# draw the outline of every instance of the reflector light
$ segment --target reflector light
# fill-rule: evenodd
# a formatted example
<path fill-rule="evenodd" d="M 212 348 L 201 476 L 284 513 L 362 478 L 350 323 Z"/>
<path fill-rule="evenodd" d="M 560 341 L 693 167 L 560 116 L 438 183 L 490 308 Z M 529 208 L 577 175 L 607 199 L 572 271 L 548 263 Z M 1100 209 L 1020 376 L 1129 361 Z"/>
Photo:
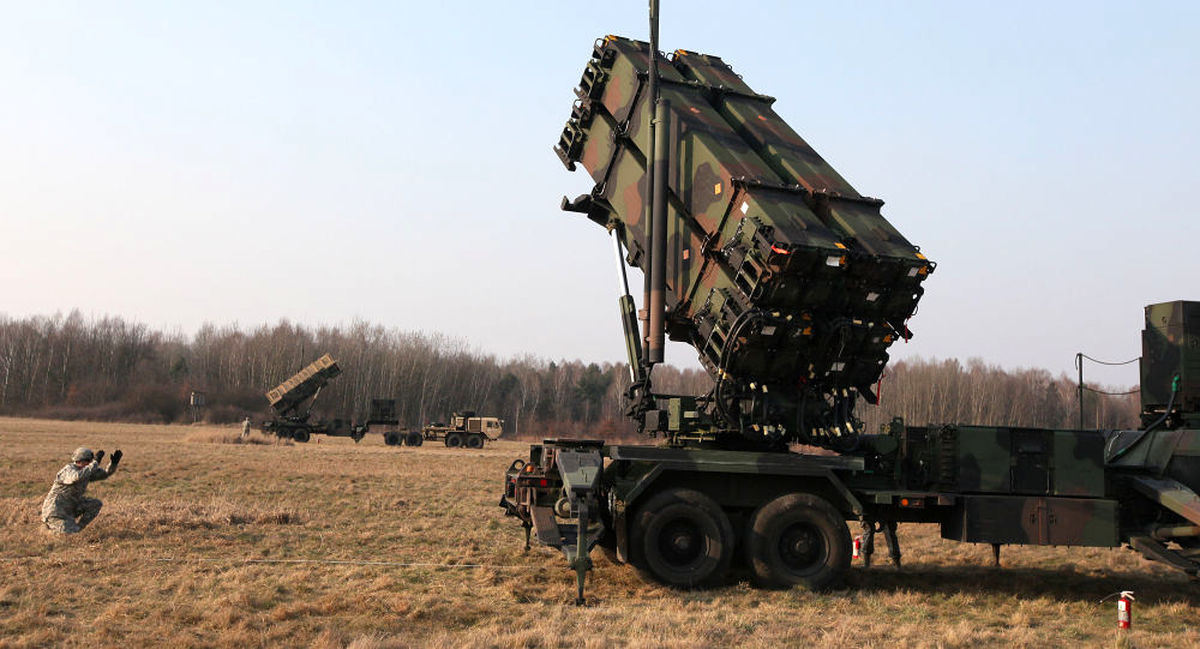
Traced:
<path fill-rule="evenodd" d="M 775 245 L 771 245 L 771 250 L 776 253 L 785 255 L 790 254 L 790 251 L 779 247 Z"/>

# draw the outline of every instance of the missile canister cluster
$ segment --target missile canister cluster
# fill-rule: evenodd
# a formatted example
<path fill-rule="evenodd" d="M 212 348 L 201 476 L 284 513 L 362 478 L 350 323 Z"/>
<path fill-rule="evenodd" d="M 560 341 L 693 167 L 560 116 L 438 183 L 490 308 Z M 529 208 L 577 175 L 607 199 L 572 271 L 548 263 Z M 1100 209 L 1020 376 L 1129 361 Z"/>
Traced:
<path fill-rule="evenodd" d="M 797 441 L 832 444 L 857 432 L 852 410 L 857 394 L 874 401 L 873 389 L 888 358 L 887 349 L 896 339 L 911 336 L 906 324 L 922 293 L 921 283 L 935 267 L 880 214 L 881 201 L 861 195 L 772 110 L 773 99 L 756 93 L 718 57 L 678 50 L 669 57 L 656 55 L 661 98 L 669 102 L 666 329 L 671 339 L 693 345 L 717 386 L 701 406 L 716 429 L 770 442 Z M 631 265 L 647 268 L 647 168 L 650 110 L 648 96 L 649 44 L 611 35 L 597 42 L 576 92 L 578 98 L 555 151 L 570 170 L 580 163 L 597 183 L 592 193 L 563 206 L 582 213 L 620 235 Z"/>
<path fill-rule="evenodd" d="M 299 407 L 303 402 L 317 394 L 329 381 L 341 374 L 341 369 L 331 355 L 326 354 L 301 370 L 278 386 L 266 393 L 270 405 L 278 412 L 285 414 Z"/>

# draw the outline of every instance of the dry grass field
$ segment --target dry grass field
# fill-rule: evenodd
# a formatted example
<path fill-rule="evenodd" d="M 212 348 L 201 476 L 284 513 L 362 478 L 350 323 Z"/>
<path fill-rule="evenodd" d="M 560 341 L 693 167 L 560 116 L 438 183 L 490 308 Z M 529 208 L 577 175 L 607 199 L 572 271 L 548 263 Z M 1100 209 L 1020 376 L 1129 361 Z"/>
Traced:
<path fill-rule="evenodd" d="M 589 584 L 590 606 L 572 607 L 573 579 L 560 555 L 542 547 L 522 554 L 522 530 L 497 507 L 503 469 L 526 452 L 526 445 L 505 441 L 477 451 L 385 446 L 377 435 L 357 445 L 345 438 L 291 445 L 235 443 L 235 428 L 74 423 L 0 418 L 0 647 L 283 646 L 316 647 L 783 647 L 1200 646 L 1200 585 L 1125 550 L 1005 547 L 1002 570 L 992 569 L 990 547 L 942 542 L 933 526 L 901 526 L 905 568 L 854 566 L 847 588 L 828 593 L 762 591 L 741 580 L 710 591 L 680 591 L 642 582 L 631 569 L 609 564 L 598 550 Z M 80 535 L 60 538 L 43 531 L 37 514 L 42 497 L 72 449 L 80 445 L 126 451 L 121 470 L 88 490 L 106 503 L 100 517 Z M 1115 630 L 1116 605 L 1099 599 L 1123 589 L 1136 591 L 1134 630 L 1121 637 Z"/>

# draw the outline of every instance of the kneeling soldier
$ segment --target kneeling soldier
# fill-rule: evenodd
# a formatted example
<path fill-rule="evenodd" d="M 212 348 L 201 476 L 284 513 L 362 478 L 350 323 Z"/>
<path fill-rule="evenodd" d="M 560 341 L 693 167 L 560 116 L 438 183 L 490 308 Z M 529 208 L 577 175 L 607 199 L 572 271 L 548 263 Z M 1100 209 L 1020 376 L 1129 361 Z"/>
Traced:
<path fill-rule="evenodd" d="M 106 479 L 115 472 L 122 456 L 122 450 L 113 451 L 108 469 L 101 468 L 99 464 L 105 454 L 103 450 L 93 453 L 90 449 L 82 447 L 75 450 L 71 457 L 72 463 L 65 466 L 59 471 L 51 488 L 42 505 L 42 519 L 49 530 L 61 533 L 77 533 L 93 520 L 101 510 L 102 501 L 84 496 L 89 481 Z"/>

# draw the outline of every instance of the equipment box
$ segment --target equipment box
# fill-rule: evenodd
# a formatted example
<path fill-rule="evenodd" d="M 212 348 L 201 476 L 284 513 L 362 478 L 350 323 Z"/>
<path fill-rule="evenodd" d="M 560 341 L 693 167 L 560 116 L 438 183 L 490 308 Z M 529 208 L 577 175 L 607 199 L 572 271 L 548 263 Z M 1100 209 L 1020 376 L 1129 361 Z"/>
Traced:
<path fill-rule="evenodd" d="M 1118 545 L 1117 514 L 1117 502 L 1113 500 L 1044 497 L 996 496 L 969 496 L 961 499 L 952 516 L 941 524 L 941 537 L 955 541 L 1006 544 L 1058 545 L 1113 547 Z"/>
<path fill-rule="evenodd" d="M 960 426 L 957 431 L 957 462 L 958 472 L 957 491 L 972 493 L 1049 495 L 1091 497 L 1103 497 L 1105 493 L 1103 457 L 1103 435 L 1097 432 L 994 427 Z"/>

